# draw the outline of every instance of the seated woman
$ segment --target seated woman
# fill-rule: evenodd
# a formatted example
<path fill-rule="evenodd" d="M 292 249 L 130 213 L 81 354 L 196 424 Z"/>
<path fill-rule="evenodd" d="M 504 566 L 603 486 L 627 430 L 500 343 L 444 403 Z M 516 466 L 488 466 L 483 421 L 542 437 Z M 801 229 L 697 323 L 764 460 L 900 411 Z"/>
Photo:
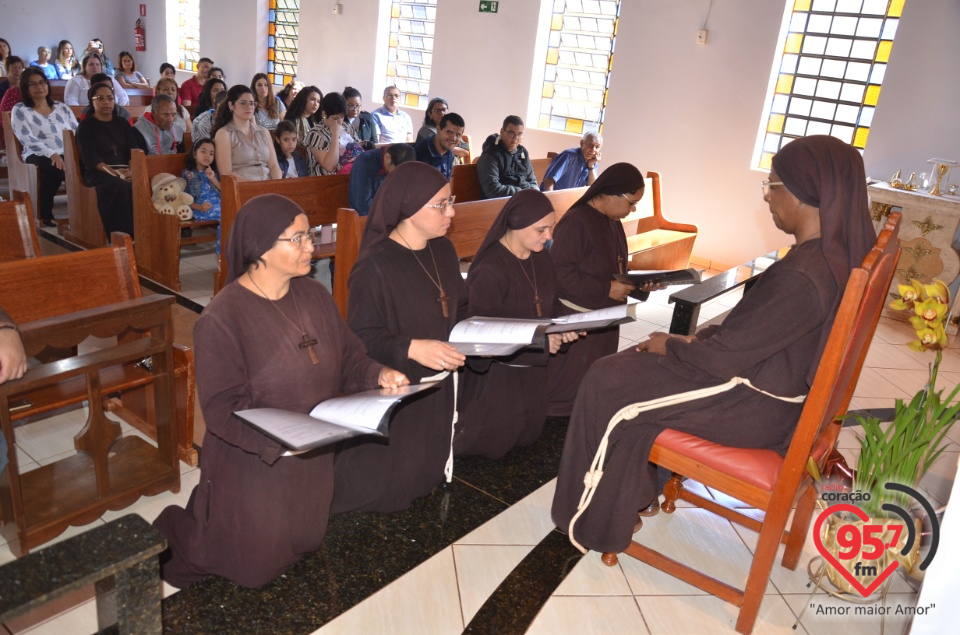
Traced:
<path fill-rule="evenodd" d="M 297 80 L 292 81 L 287 83 L 279 93 L 277 93 L 277 97 L 283 102 L 285 107 L 289 108 L 297 95 L 304 87 L 303 83 Z"/>
<path fill-rule="evenodd" d="M 173 126 L 179 130 L 181 139 L 188 132 L 192 134 L 193 126 L 188 111 L 182 106 L 178 100 L 178 86 L 175 80 L 163 77 L 157 83 L 154 90 L 154 94 L 166 94 L 176 101 L 177 106 L 176 117 Z"/>
<path fill-rule="evenodd" d="M 134 237 L 133 204 L 130 164 L 131 151 L 135 147 L 146 151 L 144 139 L 126 120 L 115 115 L 115 99 L 112 84 L 100 83 L 89 87 L 88 98 L 94 112 L 83 119 L 77 127 L 76 138 L 86 184 L 96 188 L 98 210 L 108 241 L 112 232 L 119 231 Z"/>
<path fill-rule="evenodd" d="M 42 225 L 48 227 L 54 226 L 53 208 L 54 198 L 65 178 L 63 156 L 63 130 L 77 131 L 78 123 L 70 108 L 61 102 L 56 102 L 49 97 L 49 82 L 41 68 L 31 66 L 20 77 L 20 90 L 23 96 L 22 102 L 14 106 L 11 115 L 12 130 L 23 147 L 22 159 L 27 163 L 37 165 L 41 176 L 39 186 L 39 217 Z"/>
<path fill-rule="evenodd" d="M 50 59 L 52 54 L 51 49 L 45 46 L 41 46 L 37 48 L 38 58 L 30 63 L 31 66 L 40 68 L 44 72 L 44 76 L 48 79 L 58 79 L 56 67 L 55 66 Z"/>
<path fill-rule="evenodd" d="M 308 131 L 314 127 L 321 124 L 319 112 L 323 95 L 319 88 L 312 86 L 307 86 L 300 91 L 289 106 L 285 114 L 285 119 L 291 121 L 295 124 L 299 142 L 303 143 Z"/>
<path fill-rule="evenodd" d="M 58 43 L 56 58 L 53 63 L 56 70 L 57 79 L 68 80 L 76 74 L 80 72 L 80 65 L 74 53 L 73 47 L 70 41 L 62 40 Z"/>
<path fill-rule="evenodd" d="M 259 587 L 271 581 L 306 554 L 321 546 L 327 527 L 334 484 L 334 453 L 331 446 L 290 457 L 280 445 L 234 415 L 237 410 L 272 407 L 307 413 L 317 404 L 338 394 L 407 383 L 405 376 L 369 358 L 360 340 L 346 327 L 330 294 L 309 277 L 314 238 L 304 211 L 289 198 L 268 194 L 253 198 L 242 207 L 228 237 L 229 279 L 195 324 L 196 386 L 206 424 L 200 480 L 185 508 L 170 506 L 153 523 L 169 542 L 169 549 L 161 555 L 161 577 L 180 589 L 211 575 L 219 575 L 245 587 Z M 312 338 L 313 345 L 302 347 L 304 338 Z"/>
<path fill-rule="evenodd" d="M 282 177 L 269 131 L 254 122 L 256 103 L 252 92 L 247 86 L 237 85 L 229 89 L 226 100 L 216 112 L 213 131 L 216 148 L 216 164 L 221 176 L 231 174 L 242 180 L 257 180 L 278 179 Z"/>
<path fill-rule="evenodd" d="M 556 285 L 552 261 L 543 246 L 551 239 L 556 215 L 548 198 L 538 190 L 523 190 L 512 196 L 498 216 L 473 259 L 467 279 L 469 300 L 468 314 L 478 316 L 532 319 L 553 317 Z M 546 416 L 547 404 L 547 365 L 551 354 L 556 354 L 563 342 L 577 340 L 576 333 L 549 334 L 547 348 L 541 351 L 520 351 L 506 358 L 470 358 L 463 379 L 464 385 L 454 447 L 455 454 L 474 454 L 496 459 L 501 457 L 514 447 L 532 444 L 540 436 Z"/>
<path fill-rule="evenodd" d="M 342 94 L 346 102 L 346 123 L 355 129 L 358 137 L 363 144 L 365 149 L 372 149 L 378 143 L 379 135 L 379 130 L 370 113 L 362 110 L 362 96 L 358 89 L 351 86 L 346 86 Z"/>
<path fill-rule="evenodd" d="M 257 101 L 257 106 L 255 117 L 258 124 L 269 130 L 275 130 L 278 123 L 282 120 L 286 110 L 285 104 L 274 95 L 272 86 L 266 73 L 257 73 L 253 78 L 251 86 Z"/>
<path fill-rule="evenodd" d="M 322 124 L 314 127 L 306 134 L 302 144 L 309 150 L 309 161 L 312 175 L 347 174 L 352 170 L 353 161 L 364 151 L 354 128 L 345 124 L 346 100 L 338 93 L 328 93 L 321 101 Z"/>
<path fill-rule="evenodd" d="M 93 75 L 103 72 L 101 57 L 95 53 L 85 55 L 81 64 L 82 73 L 74 75 L 67 83 L 64 90 L 64 103 L 71 106 L 86 105 L 81 102 L 89 89 Z M 126 93 L 115 78 L 111 77 L 116 104 L 120 106 L 126 106 L 130 103 Z"/>
<path fill-rule="evenodd" d="M 127 51 L 123 51 L 119 54 L 118 61 L 119 67 L 115 73 L 115 77 L 123 88 L 150 88 L 149 81 L 137 70 L 137 66 L 134 57 Z M 176 99 L 176 94 L 173 98 Z"/>
<path fill-rule="evenodd" d="M 348 324 L 366 345 L 372 358 L 401 371 L 415 383 L 441 373 L 441 389 L 399 406 L 393 416 L 388 440 L 348 440 L 337 454 L 333 513 L 353 510 L 389 512 L 407 508 L 414 499 L 427 494 L 453 472 L 451 440 L 456 388 L 453 377 L 466 358 L 447 342 L 452 327 L 466 315 L 466 291 L 453 245 L 445 236 L 453 215 L 449 184 L 440 172 L 424 163 L 410 162 L 400 165 L 388 175 L 377 194 L 364 231 L 360 254 L 349 279 Z"/>
<path fill-rule="evenodd" d="M 584 477 L 613 414 L 626 405 L 722 384 L 737 376 L 748 379 L 756 388 L 742 384 L 716 395 L 641 413 L 636 418 L 621 422 L 611 433 L 602 477 L 589 506 L 582 510 L 572 529 L 575 539 L 591 550 L 606 552 L 622 552 L 639 526 L 637 513 L 658 495 L 656 467 L 646 461 L 658 434 L 665 429 L 680 430 L 720 444 L 745 448 L 768 448 L 784 454 L 804 405 L 782 400 L 807 394 L 850 271 L 860 263 L 877 239 L 869 215 L 863 160 L 854 148 L 828 135 L 793 140 L 775 155 L 764 195 L 776 226 L 796 239 L 796 245 L 785 258 L 772 265 L 719 326 L 710 327 L 689 338 L 658 333 L 636 348 L 598 361 L 590 370 L 577 397 L 562 456 L 552 515 L 561 531 L 570 531 L 584 487 Z"/>
<path fill-rule="evenodd" d="M 557 278 L 558 301 L 571 308 L 592 310 L 622 305 L 636 288 L 614 280 L 614 274 L 626 273 L 627 251 L 626 239 L 621 220 L 632 212 L 644 191 L 644 180 L 638 169 L 628 163 L 620 163 L 609 167 L 568 211 L 557 225 L 550 254 L 554 264 Z M 587 337 L 571 346 L 568 351 L 557 356 L 548 367 L 550 403 L 548 412 L 552 416 L 569 416 L 581 381 L 591 364 L 599 358 L 618 352 L 619 327 L 599 331 L 592 331 Z M 570 313 L 558 305 L 556 310 Z"/>
<path fill-rule="evenodd" d="M 194 110 L 195 115 L 194 119 L 213 109 L 216 97 L 216 95 L 228 89 L 227 85 L 223 80 L 217 79 L 208 79 L 204 84 Z"/>
<path fill-rule="evenodd" d="M 0 38 L 0 78 L 6 77 L 5 63 L 6 59 L 11 53 L 11 48 L 8 41 L 3 38 Z"/>

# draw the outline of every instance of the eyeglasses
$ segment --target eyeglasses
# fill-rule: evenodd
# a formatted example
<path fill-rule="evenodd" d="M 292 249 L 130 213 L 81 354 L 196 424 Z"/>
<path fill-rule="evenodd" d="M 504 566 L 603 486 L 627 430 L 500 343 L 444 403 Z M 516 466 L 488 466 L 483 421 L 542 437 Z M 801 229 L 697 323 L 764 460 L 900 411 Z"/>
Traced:
<path fill-rule="evenodd" d="M 32 88 L 39 87 L 47 85 L 47 80 L 44 79 L 39 81 L 33 82 L 28 82 L 27 86 L 29 87 L 27 88 Z"/>
<path fill-rule="evenodd" d="M 430 204 L 423 206 L 426 207 L 433 208 L 438 210 L 442 212 L 448 207 L 453 206 L 456 198 L 456 194 L 443 201 L 437 204 Z"/>
<path fill-rule="evenodd" d="M 435 107 L 432 111 L 432 112 L 439 113 L 446 113 L 448 112 L 448 108 L 444 107 Z"/>
<path fill-rule="evenodd" d="M 115 101 L 115 95 L 96 95 L 91 98 L 96 101 Z"/>
<path fill-rule="evenodd" d="M 764 197 L 769 194 L 771 186 L 783 185 L 783 182 L 779 181 L 761 180 L 761 186 Z"/>
<path fill-rule="evenodd" d="M 505 130 L 503 136 L 510 138 L 515 138 L 520 139 L 524 137 L 524 132 L 522 131 L 517 132 L 513 131 Z"/>
<path fill-rule="evenodd" d="M 235 102 L 236 106 L 245 107 L 256 107 L 257 102 L 248 100 L 239 100 Z"/>
<path fill-rule="evenodd" d="M 635 208 L 639 203 L 640 201 L 639 199 L 635 201 L 631 199 L 625 194 L 620 194 L 619 196 L 626 200 L 631 208 Z"/>
<path fill-rule="evenodd" d="M 318 233 L 312 230 L 302 233 L 301 233 L 289 238 L 277 238 L 276 242 L 289 242 L 302 249 L 308 247 L 311 249 L 318 243 Z"/>

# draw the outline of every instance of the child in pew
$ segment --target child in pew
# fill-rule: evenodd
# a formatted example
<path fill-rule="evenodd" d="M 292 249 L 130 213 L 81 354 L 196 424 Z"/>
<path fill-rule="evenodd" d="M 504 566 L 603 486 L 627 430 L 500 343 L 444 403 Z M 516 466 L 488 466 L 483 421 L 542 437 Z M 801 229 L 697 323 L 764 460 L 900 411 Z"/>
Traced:
<path fill-rule="evenodd" d="M 305 157 L 297 151 L 299 143 L 295 124 L 291 121 L 283 120 L 277 124 L 274 143 L 279 165 L 282 173 L 282 178 L 293 178 L 310 176 L 309 168 Z"/>
<path fill-rule="evenodd" d="M 193 196 L 194 202 L 191 206 L 196 220 L 206 221 L 211 220 L 221 220 L 221 197 L 220 192 L 221 186 L 218 173 L 213 165 L 214 161 L 215 147 L 213 142 L 208 136 L 196 141 L 185 159 L 185 168 L 180 175 L 186 182 L 186 192 Z M 218 225 L 217 232 L 216 253 L 220 254 L 220 229 Z"/>

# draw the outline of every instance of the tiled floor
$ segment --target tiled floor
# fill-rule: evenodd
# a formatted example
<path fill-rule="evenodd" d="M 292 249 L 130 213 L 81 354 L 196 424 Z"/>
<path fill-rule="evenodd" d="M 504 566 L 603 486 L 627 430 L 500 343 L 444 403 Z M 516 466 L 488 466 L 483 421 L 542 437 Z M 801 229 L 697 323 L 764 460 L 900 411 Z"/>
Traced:
<path fill-rule="evenodd" d="M 315 632 L 326 635 L 339 633 L 443 635 L 462 632 L 486 600 L 509 574 L 554 528 L 549 511 L 555 481 L 551 481 Z M 536 634 L 583 633 L 700 633 L 733 632 L 736 608 L 628 557 L 607 568 L 593 552 L 579 560 L 540 611 L 527 632 Z M 741 584 L 757 537 L 753 532 L 682 504 L 673 515 L 662 514 L 647 521 L 641 531 L 643 543 L 662 547 L 680 560 L 695 560 L 700 567 L 734 584 Z M 912 395 L 922 384 L 932 355 L 917 354 L 905 346 L 911 335 L 908 325 L 883 317 L 853 399 L 856 408 L 891 407 L 891 398 Z M 807 541 L 798 571 L 792 572 L 775 565 L 754 633 L 788 633 L 808 600 L 806 564 L 817 554 L 811 539 Z M 1 632 L 57 635 L 96 631 L 96 612 L 90 591 L 77 594 L 1 628 Z M 73 451 L 71 437 L 82 424 L 83 412 L 75 412 L 35 431 L 29 426 L 17 432 L 18 456 L 27 469 Z M 949 448 L 921 484 L 935 506 L 947 503 L 960 456 L 960 428 L 951 431 Z M 621 328 L 621 348 L 631 346 L 652 332 L 667 329 L 671 310 L 666 291 L 656 293 L 641 309 L 641 320 Z M 796 633 L 873 633 L 879 631 L 880 617 L 834 617 L 807 610 Z M 143 499 L 121 513 L 136 512 L 151 521 L 166 504 L 184 504 L 200 472 L 182 464 L 183 485 L 180 494 L 165 494 Z M 944 385 L 960 382 L 960 347 L 945 351 L 941 375 Z M 908 581 L 896 578 L 886 604 L 912 606 L 917 592 Z M 841 433 L 840 448 L 852 463 L 857 455 L 856 428 L 847 428 Z M 736 303 L 737 297 L 726 297 L 704 308 L 701 319 L 712 318 Z M 886 620 L 887 633 L 905 633 L 907 618 L 897 615 Z M 812 604 L 831 607 L 838 602 L 820 591 Z M 212 259 L 204 254 L 185 259 L 187 268 Z M 6 545 L 0 545 L 0 564 L 13 558 Z M 83 531 L 90 526 L 69 529 L 60 539 Z M 94 525 L 120 515 L 111 511 Z M 139 434 L 125 426 L 124 434 Z"/>

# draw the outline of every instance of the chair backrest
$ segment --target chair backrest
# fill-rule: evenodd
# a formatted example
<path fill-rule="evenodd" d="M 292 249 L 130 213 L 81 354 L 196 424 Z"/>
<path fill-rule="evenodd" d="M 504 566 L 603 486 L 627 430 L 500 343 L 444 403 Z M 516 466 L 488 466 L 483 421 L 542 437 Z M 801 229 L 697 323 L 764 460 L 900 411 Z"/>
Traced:
<path fill-rule="evenodd" d="M 40 253 L 39 243 L 29 197 L 27 193 L 18 191 L 14 193 L 14 200 L 0 202 L 0 262 L 5 262 L 39 257 Z"/>
<path fill-rule="evenodd" d="M 186 154 L 174 154 L 154 156 L 147 156 L 142 150 L 134 149 L 131 153 L 131 167 L 135 217 L 138 209 L 153 212 L 152 193 L 151 181 L 154 176 L 161 173 L 170 173 L 178 178 L 185 167 Z"/>
<path fill-rule="evenodd" d="M 64 98 L 65 87 L 67 83 L 67 80 L 49 80 L 49 95 L 51 99 L 62 102 Z"/>

